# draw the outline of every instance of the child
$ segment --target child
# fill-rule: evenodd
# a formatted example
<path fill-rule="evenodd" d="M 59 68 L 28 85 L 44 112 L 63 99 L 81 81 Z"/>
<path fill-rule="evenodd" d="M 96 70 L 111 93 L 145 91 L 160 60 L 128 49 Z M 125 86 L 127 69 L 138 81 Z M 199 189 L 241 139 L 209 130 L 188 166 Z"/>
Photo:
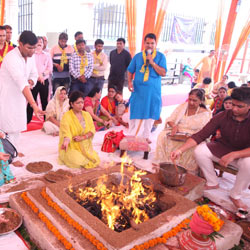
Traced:
<path fill-rule="evenodd" d="M 217 110 L 215 114 L 217 114 L 226 110 L 228 110 L 232 109 L 232 100 L 231 96 L 228 96 L 224 98 L 223 103 L 221 109 Z M 216 133 L 212 138 L 212 140 L 215 140 L 220 138 L 221 136 L 221 135 L 219 128 L 216 132 Z"/>
<path fill-rule="evenodd" d="M 5 136 L 1 131 L 0 134 L 0 186 L 4 185 L 2 184 L 13 182 L 15 179 L 12 173 L 11 172 L 8 161 L 9 155 L 5 154 L 2 142 L 2 140 Z"/>
<path fill-rule="evenodd" d="M 123 117 L 124 114 L 128 112 L 128 110 L 129 102 L 127 102 L 124 100 L 123 99 L 122 93 L 121 92 L 117 92 L 116 96 L 115 97 L 117 101 L 116 104 L 116 118 L 120 124 L 121 124 L 127 128 L 129 127 L 128 123 L 124 121 L 122 117 Z"/>
<path fill-rule="evenodd" d="M 194 87 L 197 83 L 198 78 L 200 70 L 199 69 L 195 69 L 193 77 L 193 82 L 192 80 L 191 88 L 195 88 Z"/>

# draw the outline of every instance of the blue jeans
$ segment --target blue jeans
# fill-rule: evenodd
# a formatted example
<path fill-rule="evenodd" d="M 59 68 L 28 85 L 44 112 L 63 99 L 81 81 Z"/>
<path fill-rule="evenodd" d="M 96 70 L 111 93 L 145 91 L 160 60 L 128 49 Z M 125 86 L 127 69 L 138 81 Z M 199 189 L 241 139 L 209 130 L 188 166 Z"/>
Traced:
<path fill-rule="evenodd" d="M 77 79 L 73 79 L 71 85 L 70 89 L 70 93 L 72 93 L 74 91 L 81 91 L 84 95 L 84 97 L 86 97 L 92 89 L 93 87 L 92 83 L 89 78 L 88 80 L 87 78 L 87 82 L 85 83 L 84 83 Z"/>
<path fill-rule="evenodd" d="M 101 88 L 99 89 L 102 90 L 104 83 L 105 80 L 104 77 L 91 77 L 88 79 L 92 82 L 92 86 L 95 87 Z"/>

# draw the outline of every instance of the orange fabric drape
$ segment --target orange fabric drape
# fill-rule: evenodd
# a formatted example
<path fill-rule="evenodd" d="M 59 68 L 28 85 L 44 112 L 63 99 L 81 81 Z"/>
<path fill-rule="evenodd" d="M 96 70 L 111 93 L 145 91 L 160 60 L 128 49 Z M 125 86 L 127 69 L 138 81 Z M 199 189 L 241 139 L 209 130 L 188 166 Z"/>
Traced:
<path fill-rule="evenodd" d="M 228 72 L 231 66 L 239 51 L 243 45 L 246 41 L 248 37 L 250 34 L 250 15 L 248 19 L 248 20 L 241 33 L 235 49 L 233 53 L 229 64 L 226 72 Z"/>
<path fill-rule="evenodd" d="M 1 21 L 0 25 L 3 25 L 4 21 L 5 6 L 5 0 L 1 0 Z"/>
<path fill-rule="evenodd" d="M 222 47 L 224 47 L 228 46 L 228 50 L 229 49 L 231 41 L 232 35 L 234 29 L 237 12 L 236 13 L 237 5 L 239 0 L 232 0 L 229 12 L 226 26 L 222 44 Z M 222 59 L 219 55 L 219 61 L 216 69 L 215 76 L 214 75 L 215 82 L 219 80 L 224 73 L 226 62 L 226 60 L 222 60 Z"/>
<path fill-rule="evenodd" d="M 126 16 L 127 28 L 128 36 L 129 50 L 131 54 L 132 58 L 135 54 L 136 50 L 136 0 L 126 0 Z"/>
<path fill-rule="evenodd" d="M 157 41 L 158 41 L 162 29 L 165 16 L 167 7 L 169 2 L 169 0 L 162 0 L 160 8 L 158 13 L 156 22 L 154 28 L 154 33 L 156 36 Z"/>
<path fill-rule="evenodd" d="M 219 0 L 218 3 L 218 9 L 216 23 L 215 41 L 215 51 L 217 52 L 220 46 L 221 37 L 222 23 L 222 19 L 224 7 L 224 0 Z"/>
<path fill-rule="evenodd" d="M 145 35 L 149 33 L 153 33 L 154 31 L 155 23 L 155 19 L 157 8 L 157 4 L 158 0 L 147 0 L 147 4 L 146 9 L 144 23 L 143 35 L 142 44 L 142 50 L 144 47 L 144 39 Z"/>

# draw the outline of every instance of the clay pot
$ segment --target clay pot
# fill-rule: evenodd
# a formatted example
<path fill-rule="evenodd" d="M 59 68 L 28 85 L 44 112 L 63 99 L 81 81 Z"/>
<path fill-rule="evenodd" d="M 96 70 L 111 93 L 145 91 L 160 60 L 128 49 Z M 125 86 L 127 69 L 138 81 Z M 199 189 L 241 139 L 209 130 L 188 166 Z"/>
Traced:
<path fill-rule="evenodd" d="M 209 238 L 208 237 L 206 238 L 191 231 L 191 229 L 184 231 L 180 234 L 179 239 L 179 245 L 181 250 L 195 249 L 198 250 L 216 250 L 216 246 L 214 241 L 213 241 Z"/>

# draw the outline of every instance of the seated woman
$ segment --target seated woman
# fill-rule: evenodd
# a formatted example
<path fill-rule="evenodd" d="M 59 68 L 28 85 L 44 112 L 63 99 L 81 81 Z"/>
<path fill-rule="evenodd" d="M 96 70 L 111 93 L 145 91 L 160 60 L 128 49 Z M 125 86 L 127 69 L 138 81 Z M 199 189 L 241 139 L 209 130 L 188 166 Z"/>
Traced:
<path fill-rule="evenodd" d="M 108 92 L 107 96 L 103 97 L 101 101 L 101 106 L 102 104 L 103 108 L 109 112 L 111 116 L 115 116 L 116 105 L 116 101 L 115 97 L 117 93 L 117 90 L 115 86 L 111 86 L 108 88 Z"/>
<path fill-rule="evenodd" d="M 70 96 L 69 102 L 70 106 L 70 110 L 64 114 L 60 123 L 59 142 L 59 163 L 67 166 L 71 168 L 78 168 L 82 167 L 87 168 L 93 168 L 97 166 L 100 162 L 99 155 L 93 150 L 92 140 L 95 133 L 95 129 L 93 121 L 89 113 L 82 110 L 83 109 L 84 101 L 82 92 L 78 91 L 73 91 Z"/>
<path fill-rule="evenodd" d="M 197 84 L 194 88 L 199 88 L 204 89 L 205 93 L 205 105 L 211 105 L 213 101 L 212 92 L 212 87 L 213 87 L 211 83 L 212 82 L 211 78 L 204 78 L 202 83 Z"/>
<path fill-rule="evenodd" d="M 215 115 L 217 111 L 221 109 L 223 105 L 223 101 L 227 96 L 227 88 L 223 87 L 220 87 L 218 91 L 218 96 L 216 97 L 215 98 L 212 104 L 210 106 L 211 111 L 212 109 L 212 114 Z"/>
<path fill-rule="evenodd" d="M 174 111 L 171 116 L 167 119 L 165 124 L 165 128 L 159 135 L 157 139 L 157 145 L 155 158 L 159 161 L 164 162 L 171 162 L 170 153 L 184 143 L 184 141 L 175 140 L 174 136 L 178 133 L 183 133 L 189 136 L 197 132 L 202 129 L 211 118 L 211 111 L 205 107 L 203 103 L 204 99 L 204 91 L 201 89 L 192 89 L 189 94 L 188 101 L 178 106 Z M 193 156 L 193 148 L 183 154 L 176 163 L 185 168 L 191 173 L 195 173 L 198 167 Z"/>
<path fill-rule="evenodd" d="M 44 130 L 46 134 L 48 134 L 56 136 L 59 134 L 60 121 L 64 113 L 68 111 L 69 109 L 69 100 L 68 100 L 66 88 L 62 86 L 61 86 L 57 88 L 52 100 L 50 100 L 46 108 L 46 120 L 43 125 L 43 130 Z"/>
<path fill-rule="evenodd" d="M 84 110 L 88 112 L 91 116 L 94 122 L 95 127 L 96 131 L 101 131 L 106 129 L 112 126 L 113 123 L 117 125 L 117 121 L 116 118 L 111 115 L 110 114 L 100 103 L 101 93 L 101 89 L 98 87 L 94 87 L 90 92 L 86 98 L 85 96 L 84 103 Z"/>

